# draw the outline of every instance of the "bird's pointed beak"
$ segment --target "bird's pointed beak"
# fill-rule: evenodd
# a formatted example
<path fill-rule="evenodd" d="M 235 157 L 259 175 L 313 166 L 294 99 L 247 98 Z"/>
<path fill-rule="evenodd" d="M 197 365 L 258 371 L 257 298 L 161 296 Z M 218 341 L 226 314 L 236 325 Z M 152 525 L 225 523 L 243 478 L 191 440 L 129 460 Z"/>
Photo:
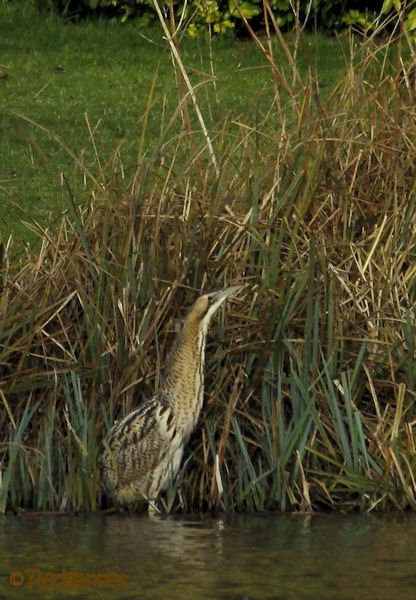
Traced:
<path fill-rule="evenodd" d="M 212 297 L 215 303 L 216 302 L 222 302 L 226 298 L 244 287 L 243 285 L 234 285 L 236 286 L 231 286 L 227 288 L 220 290 L 213 295 Z"/>

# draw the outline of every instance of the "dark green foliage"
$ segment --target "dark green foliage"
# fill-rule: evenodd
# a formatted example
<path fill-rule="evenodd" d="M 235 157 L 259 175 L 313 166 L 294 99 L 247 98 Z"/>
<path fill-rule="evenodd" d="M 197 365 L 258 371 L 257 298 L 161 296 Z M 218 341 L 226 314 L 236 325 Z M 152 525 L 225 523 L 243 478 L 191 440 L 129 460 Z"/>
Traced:
<path fill-rule="evenodd" d="M 335 31 L 351 27 L 364 31 L 372 30 L 379 25 L 385 15 L 393 11 L 406 13 L 409 27 L 413 29 L 415 18 L 414 4 L 411 2 L 372 0 L 308 0 L 297 3 L 286 0 L 270 0 L 269 5 L 278 26 L 284 29 L 290 29 L 297 26 L 307 30 L 316 30 Z M 263 0 L 192 0 L 189 4 L 173 1 L 172 6 L 177 21 L 184 19 L 184 26 L 193 37 L 201 30 L 209 28 L 213 33 L 222 34 L 234 29 L 241 33 L 247 32 L 242 20 L 246 19 L 254 29 L 264 28 Z M 96 17 L 116 18 L 124 21 L 131 18 L 138 19 L 144 25 L 157 21 L 153 0 L 27 0 L 42 10 L 52 10 L 69 19 Z M 167 2 L 159 4 L 168 16 L 170 4 Z"/>

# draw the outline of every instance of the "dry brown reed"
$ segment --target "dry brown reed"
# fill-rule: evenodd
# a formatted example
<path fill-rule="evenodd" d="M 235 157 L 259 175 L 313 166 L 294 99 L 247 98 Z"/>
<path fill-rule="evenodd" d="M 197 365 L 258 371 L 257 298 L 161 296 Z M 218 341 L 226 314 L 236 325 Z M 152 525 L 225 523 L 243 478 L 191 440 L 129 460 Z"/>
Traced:
<path fill-rule="evenodd" d="M 404 509 L 416 507 L 415 456 L 415 288 L 416 208 L 414 167 L 416 119 L 412 90 L 403 84 L 405 38 L 382 40 L 375 35 L 360 43 L 351 37 L 351 56 L 342 77 L 324 98 L 312 69 L 303 77 L 270 12 L 265 42 L 251 32 L 271 67 L 271 81 L 276 93 L 274 108 L 261 123 L 228 120 L 211 131 L 197 129 L 176 141 L 162 139 L 152 158 L 144 157 L 128 190 L 111 172 L 101 171 L 86 205 L 79 208 L 67 187 L 68 209 L 58 228 L 37 227 L 40 243 L 23 258 L 13 259 L 12 241 L 1 248 L 0 345 L 1 358 L 0 413 L 2 484 L 0 490 L 0 509 L 31 507 L 40 510 L 93 510 L 100 504 L 97 458 L 101 439 L 112 422 L 156 391 L 177 321 L 200 290 L 245 282 L 245 292 L 222 313 L 209 338 L 207 373 L 207 396 L 201 425 L 191 441 L 180 476 L 164 500 L 165 510 L 223 509 L 227 510 Z M 273 58 L 276 35 L 288 58 L 286 73 Z M 188 161 L 178 160 L 178 148 L 189 143 Z M 195 90 L 181 102 L 197 101 Z"/>

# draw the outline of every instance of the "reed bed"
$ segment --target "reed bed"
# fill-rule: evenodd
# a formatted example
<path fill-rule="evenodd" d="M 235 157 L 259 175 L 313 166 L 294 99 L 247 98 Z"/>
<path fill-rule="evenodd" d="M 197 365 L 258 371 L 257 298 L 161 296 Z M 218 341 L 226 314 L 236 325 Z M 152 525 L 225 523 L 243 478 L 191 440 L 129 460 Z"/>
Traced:
<path fill-rule="evenodd" d="M 171 37 L 181 99 L 170 125 L 183 124 L 178 135 L 167 128 L 156 149 L 143 149 L 135 175 L 127 185 L 117 153 L 90 176 L 92 192 L 80 207 L 64 179 L 68 209 L 57 227 L 31 225 L 38 233 L 40 243 L 16 259 L 12 239 L 2 245 L 1 261 L 0 332 L 1 376 L 0 394 L 1 468 L 0 508 L 71 511 L 95 510 L 101 506 L 97 460 L 103 437 L 113 422 L 153 394 L 163 374 L 163 364 L 180 318 L 200 290 L 245 282 L 245 289 L 223 311 L 212 328 L 207 351 L 206 399 L 200 424 L 190 442 L 178 480 L 160 501 L 165 511 L 225 510 L 230 511 L 403 510 L 416 508 L 415 409 L 415 376 L 416 206 L 414 167 L 416 120 L 411 69 L 404 58 L 413 47 L 405 36 L 383 40 L 375 35 L 359 43 L 353 38 L 343 77 L 324 95 L 312 70 L 302 77 L 296 65 L 296 52 L 309 60 L 300 35 L 290 51 L 271 18 L 266 39 L 254 38 L 270 67 L 270 81 L 276 97 L 268 115 L 244 120 L 227 117 L 215 127 L 205 127 L 203 113 L 196 111 L 199 87 L 189 88 L 177 38 Z M 284 68 L 273 59 L 273 39 L 277 38 L 288 58 Z"/>

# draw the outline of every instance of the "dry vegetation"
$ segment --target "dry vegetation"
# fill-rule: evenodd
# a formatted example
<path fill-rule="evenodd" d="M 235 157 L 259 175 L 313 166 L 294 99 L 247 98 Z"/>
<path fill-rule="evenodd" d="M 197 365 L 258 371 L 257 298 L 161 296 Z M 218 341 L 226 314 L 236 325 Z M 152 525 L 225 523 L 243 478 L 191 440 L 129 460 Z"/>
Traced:
<path fill-rule="evenodd" d="M 184 134 L 172 140 L 166 136 L 153 156 L 144 154 L 129 189 L 118 178 L 117 156 L 93 178 L 89 204 L 80 210 L 68 190 L 68 212 L 57 229 L 39 228 L 40 246 L 15 260 L 11 241 L 2 248 L 0 312 L 1 320 L 0 452 L 2 468 L 0 509 L 30 507 L 40 510 L 92 510 L 100 506 L 97 460 L 101 439 L 111 423 L 154 392 L 177 322 L 199 290 L 245 282 L 245 290 L 230 304 L 211 330 L 208 352 L 206 401 L 200 427 L 192 438 L 179 479 L 164 500 L 166 510 L 224 509 L 228 510 L 403 509 L 416 508 L 415 411 L 415 289 L 416 207 L 414 166 L 416 122 L 411 71 L 401 57 L 406 38 L 382 41 L 375 36 L 355 45 L 344 76 L 324 99 L 312 73 L 302 81 L 288 50 L 287 73 L 276 64 L 266 38 L 263 42 L 276 92 L 275 105 L 263 123 L 223 122 L 216 131 L 203 131 L 203 114 L 195 116 L 182 64 L 177 62 L 177 73 L 184 100 L 172 120 L 184 118 Z M 189 161 L 176 158 L 185 147 Z"/>

